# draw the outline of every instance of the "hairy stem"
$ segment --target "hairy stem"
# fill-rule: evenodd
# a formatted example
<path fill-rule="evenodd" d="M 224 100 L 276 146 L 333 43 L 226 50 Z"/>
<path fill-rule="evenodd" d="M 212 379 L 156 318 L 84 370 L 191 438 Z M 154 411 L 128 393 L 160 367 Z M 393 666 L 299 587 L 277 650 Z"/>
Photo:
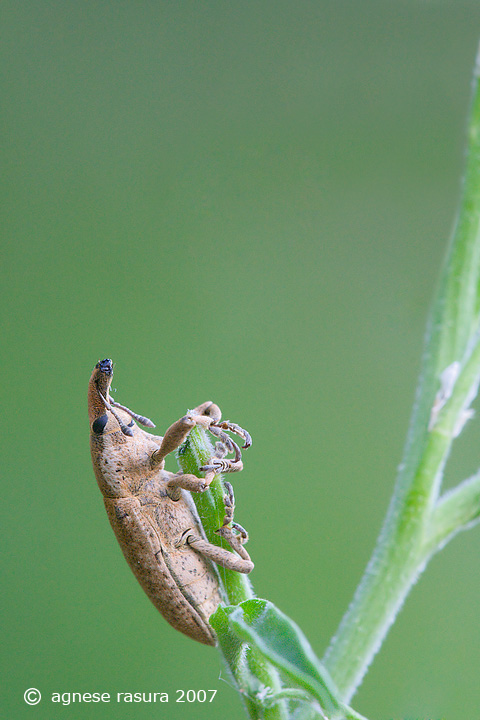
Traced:
<path fill-rule="evenodd" d="M 480 521 L 480 472 L 473 476 L 445 494 L 437 504 L 431 518 L 430 529 L 425 548 L 427 553 L 432 554 L 443 546 L 458 532 L 466 529 Z"/>
<path fill-rule="evenodd" d="M 254 648 L 245 648 L 226 626 L 217 631 L 220 650 L 243 699 L 248 713 L 252 720 L 287 720 L 286 704 L 281 699 L 269 708 L 255 701 L 255 695 L 265 687 L 270 688 L 275 694 L 283 689 L 277 670 Z M 222 526 L 225 513 L 224 497 L 225 493 L 221 476 L 216 476 L 205 493 L 191 493 L 208 540 L 213 543 L 231 551 L 228 544 L 215 531 Z M 207 464 L 213 454 L 213 448 L 204 430 L 200 427 L 194 427 L 176 455 L 182 471 L 203 477 L 200 467 Z M 219 581 L 225 603 L 229 605 L 234 605 L 254 597 L 252 586 L 247 575 L 220 567 L 218 571 Z"/>
<path fill-rule="evenodd" d="M 478 515 L 479 479 L 473 479 L 438 501 L 441 479 L 453 440 L 460 430 L 470 404 L 477 391 L 480 374 L 479 312 L 480 240 L 480 95 L 478 85 L 479 68 L 477 62 L 469 135 L 469 152 L 460 211 L 430 320 L 422 371 L 404 456 L 387 516 L 372 557 L 349 608 L 327 650 L 324 661 L 345 702 L 349 702 L 386 635 L 402 603 L 433 552 L 459 529 Z M 441 396 L 441 374 L 450 367 L 459 370 Z M 437 401 L 436 415 L 431 415 Z"/>

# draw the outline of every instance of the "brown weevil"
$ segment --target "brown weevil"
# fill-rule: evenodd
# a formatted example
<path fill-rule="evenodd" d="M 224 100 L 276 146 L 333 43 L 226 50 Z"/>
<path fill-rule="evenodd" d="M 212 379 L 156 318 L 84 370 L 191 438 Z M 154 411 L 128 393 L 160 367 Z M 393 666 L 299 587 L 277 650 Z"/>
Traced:
<path fill-rule="evenodd" d="M 88 401 L 91 452 L 94 470 L 110 522 L 125 557 L 140 584 L 154 605 L 174 628 L 204 644 L 215 645 L 216 639 L 208 620 L 221 601 L 218 577 L 210 562 L 243 573 L 249 573 L 254 566 L 243 544 L 249 539 L 244 529 L 233 521 L 234 501 L 232 486 L 225 482 L 225 516 L 223 526 L 217 531 L 228 543 L 235 552 L 221 548 L 207 541 L 190 492 L 202 492 L 207 489 L 215 474 L 242 470 L 240 447 L 224 432 L 231 431 L 243 438 L 244 448 L 252 444 L 249 434 L 234 423 L 222 422 L 220 409 L 213 402 L 205 402 L 171 425 L 162 438 L 147 432 L 138 426 L 135 421 L 148 427 L 155 427 L 151 421 L 114 401 L 109 393 L 113 375 L 113 361 L 106 359 L 97 363 L 89 380 Z M 214 458 L 200 470 L 205 471 L 205 479 L 189 474 L 168 472 L 164 468 L 165 457 L 180 446 L 196 424 L 206 428 L 218 439 Z M 230 452 L 236 453 L 233 461 L 224 457 Z"/>

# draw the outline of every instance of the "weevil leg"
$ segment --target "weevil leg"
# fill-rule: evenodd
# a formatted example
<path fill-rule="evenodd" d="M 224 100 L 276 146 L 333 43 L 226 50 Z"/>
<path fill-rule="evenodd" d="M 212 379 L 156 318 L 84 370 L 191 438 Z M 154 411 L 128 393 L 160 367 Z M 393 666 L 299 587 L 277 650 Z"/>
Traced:
<path fill-rule="evenodd" d="M 226 452 L 221 455 L 216 454 L 210 460 L 208 464 L 199 469 L 204 472 L 212 472 L 216 474 L 223 473 L 237 472 L 243 470 L 243 464 L 241 460 L 241 451 L 237 444 L 218 427 L 214 426 L 210 426 L 209 431 L 214 435 L 220 439 L 227 452 L 235 452 L 235 457 L 233 460 L 225 459 Z"/>
<path fill-rule="evenodd" d="M 232 533 L 231 537 L 224 537 L 238 555 L 235 554 L 225 549 L 212 544 L 205 540 L 197 538 L 193 536 L 188 536 L 187 543 L 196 551 L 222 567 L 244 574 L 248 574 L 254 569 L 254 564 L 249 555 L 241 543 L 236 543 L 237 537 Z"/>
<path fill-rule="evenodd" d="M 209 417 L 216 423 L 221 420 L 221 410 L 216 404 L 211 401 L 208 401 L 191 410 L 192 414 L 197 415 Z"/>
<path fill-rule="evenodd" d="M 219 407 L 210 400 L 192 409 L 191 414 L 195 416 L 202 416 L 203 420 L 196 421 L 207 429 L 214 435 L 222 440 L 228 448 L 228 452 L 232 452 L 236 454 L 235 463 L 241 459 L 241 454 L 240 449 L 237 444 L 222 431 L 223 429 L 238 435 L 245 442 L 241 449 L 248 449 L 252 444 L 252 439 L 249 433 L 238 424 L 227 421 L 221 421 L 221 411 Z M 235 467 L 232 469 L 222 471 L 227 472 L 237 471 L 243 469 Z"/>
<path fill-rule="evenodd" d="M 216 442 L 214 456 L 217 458 L 224 458 L 228 452 L 228 448 L 226 446 L 223 442 L 219 441 L 220 442 Z"/>
<path fill-rule="evenodd" d="M 227 541 L 236 554 L 189 534 L 185 539 L 188 544 L 198 552 L 222 567 L 246 574 L 250 573 L 254 569 L 254 564 L 244 546 L 248 539 L 248 535 L 242 526 L 233 522 L 233 518 L 235 503 L 233 489 L 230 483 L 225 482 L 226 495 L 224 495 L 225 513 L 223 524 L 216 532 Z"/>
<path fill-rule="evenodd" d="M 248 449 L 252 444 L 252 439 L 249 433 L 244 429 L 236 423 L 232 423 L 228 421 L 219 421 L 219 420 L 214 423 L 214 426 L 232 432 L 242 438 L 244 442 L 242 449 Z"/>
<path fill-rule="evenodd" d="M 190 474 L 179 473 L 175 474 L 164 471 L 164 474 L 170 476 L 166 483 L 167 491 L 168 494 L 171 499 L 176 500 L 180 497 L 179 489 L 183 489 L 192 492 L 204 492 L 209 486 L 214 476 L 212 473 L 211 477 L 199 478 L 194 475 Z"/>
<path fill-rule="evenodd" d="M 177 449 L 185 440 L 191 430 L 196 424 L 194 417 L 190 414 L 188 414 L 179 419 L 168 428 L 163 438 L 160 448 L 153 453 L 151 457 L 152 465 L 156 465 L 162 462 L 167 455 Z"/>
<path fill-rule="evenodd" d="M 154 452 L 151 459 L 153 465 L 157 465 L 161 463 L 168 454 L 176 450 L 185 440 L 192 428 L 196 425 L 200 425 L 207 429 L 212 423 L 220 420 L 221 416 L 221 412 L 217 405 L 208 400 L 172 424 L 167 430 L 163 438 L 159 449 Z"/>
<path fill-rule="evenodd" d="M 174 500 L 178 500 L 180 496 L 179 489 L 184 489 L 193 492 L 204 492 L 209 486 L 215 476 L 215 472 L 207 472 L 204 478 L 199 478 L 191 474 L 175 473 L 164 471 L 164 475 L 168 475 L 168 479 L 166 484 L 169 497 Z M 227 449 L 223 443 L 217 442 L 215 446 L 215 458 L 223 458 L 227 452 Z"/>
<path fill-rule="evenodd" d="M 233 528 L 240 534 L 233 536 L 237 542 L 234 544 L 238 544 L 242 545 L 248 543 L 248 532 L 240 525 L 233 521 L 235 505 L 235 501 L 233 487 L 230 482 L 224 482 L 224 486 L 226 493 L 224 496 L 225 514 L 222 527 L 215 532 L 223 537 L 229 536 L 229 531 Z"/>
<path fill-rule="evenodd" d="M 240 472 L 243 468 L 240 448 L 223 430 L 227 430 L 235 433 L 243 438 L 245 448 L 251 446 L 251 438 L 249 433 L 236 424 L 228 422 L 220 422 L 221 414 L 220 408 L 210 400 L 200 405 L 171 425 L 167 430 L 158 449 L 152 454 L 151 459 L 152 467 L 161 464 L 167 455 L 178 448 L 185 440 L 192 428 L 196 425 L 202 426 L 220 440 L 227 449 L 227 452 L 231 452 L 235 455 L 234 459 L 226 459 L 224 455 L 212 457 L 206 465 L 199 469 L 206 474 L 206 479 L 209 485 L 215 474 L 223 473 Z"/>
<path fill-rule="evenodd" d="M 211 434 L 220 439 L 227 449 L 227 452 L 235 453 L 235 460 L 237 461 L 241 459 L 241 452 L 239 446 L 221 429 L 215 425 L 210 425 L 209 430 Z"/>
<path fill-rule="evenodd" d="M 214 457 L 212 457 L 207 465 L 200 467 L 201 472 L 217 474 L 225 473 L 238 472 L 243 469 L 243 462 L 239 459 L 238 461 L 226 459 L 221 459 Z"/>
<path fill-rule="evenodd" d="M 226 447 L 228 451 L 235 454 L 234 460 L 212 458 L 209 463 L 200 469 L 205 472 L 224 473 L 237 472 L 243 470 L 243 464 L 241 460 L 242 455 L 239 447 L 224 431 L 234 432 L 244 440 L 243 449 L 247 448 L 251 446 L 252 442 L 250 434 L 238 425 L 234 423 L 216 421 L 208 427 L 209 432 L 220 439 Z"/>

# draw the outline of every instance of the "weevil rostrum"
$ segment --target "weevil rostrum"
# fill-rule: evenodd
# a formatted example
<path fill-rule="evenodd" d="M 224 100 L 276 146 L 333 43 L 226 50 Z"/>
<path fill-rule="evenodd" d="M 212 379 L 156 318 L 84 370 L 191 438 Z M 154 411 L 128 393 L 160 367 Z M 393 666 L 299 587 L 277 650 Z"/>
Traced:
<path fill-rule="evenodd" d="M 211 562 L 242 573 L 250 573 L 254 566 L 244 546 L 248 538 L 246 531 L 233 521 L 234 499 L 231 484 L 225 483 L 225 515 L 223 526 L 217 531 L 228 543 L 235 552 L 221 548 L 207 541 L 190 493 L 206 491 L 216 473 L 234 472 L 243 469 L 240 448 L 224 431 L 231 431 L 243 438 L 245 448 L 251 444 L 250 435 L 236 424 L 222 421 L 220 409 L 213 402 L 205 402 L 172 424 L 162 437 L 146 432 L 135 421 L 147 427 L 155 427 L 150 420 L 131 411 L 111 398 L 110 391 L 113 374 L 113 361 L 106 359 L 97 363 L 90 378 L 88 389 L 88 404 L 91 452 L 94 470 L 110 522 L 125 557 L 140 584 L 154 605 L 174 628 L 203 644 L 216 645 L 216 637 L 207 620 L 221 602 L 218 579 Z M 200 470 L 205 471 L 205 479 L 189 474 L 167 472 L 164 468 L 165 457 L 180 446 L 195 425 L 206 427 L 218 440 L 214 457 Z M 236 453 L 234 460 L 224 457 L 230 452 Z"/>

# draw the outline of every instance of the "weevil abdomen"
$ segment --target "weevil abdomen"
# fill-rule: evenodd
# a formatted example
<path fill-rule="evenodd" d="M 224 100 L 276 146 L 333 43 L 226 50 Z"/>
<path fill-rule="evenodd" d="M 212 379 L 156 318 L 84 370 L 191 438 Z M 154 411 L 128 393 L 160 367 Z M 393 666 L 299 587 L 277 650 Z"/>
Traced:
<path fill-rule="evenodd" d="M 186 546 L 183 550 L 174 548 L 171 543 L 162 543 L 158 531 L 149 515 L 142 506 L 138 498 L 104 498 L 106 510 L 111 524 L 126 559 L 137 579 L 152 602 L 171 625 L 192 638 L 207 645 L 215 645 L 215 636 L 208 622 L 208 616 L 217 608 L 220 601 L 216 579 L 209 562 Z"/>

